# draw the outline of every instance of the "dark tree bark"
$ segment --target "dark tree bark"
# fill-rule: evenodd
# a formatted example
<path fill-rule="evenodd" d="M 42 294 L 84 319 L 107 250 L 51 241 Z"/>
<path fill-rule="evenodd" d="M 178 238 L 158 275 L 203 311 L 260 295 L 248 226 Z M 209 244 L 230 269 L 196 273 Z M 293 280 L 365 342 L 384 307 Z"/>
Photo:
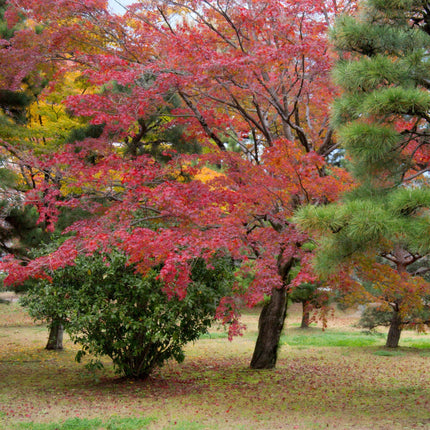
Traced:
<path fill-rule="evenodd" d="M 271 369 L 275 367 L 276 363 L 280 337 L 282 332 L 287 310 L 287 289 L 285 285 L 279 289 L 273 289 L 270 300 L 265 304 L 260 315 L 259 322 L 259 331 L 250 367 L 254 369 Z"/>
<path fill-rule="evenodd" d="M 395 348 L 399 347 L 398 346 L 400 337 L 402 329 L 402 323 L 397 306 L 394 309 L 393 316 L 391 320 L 388 334 L 386 343 L 386 347 Z"/>
<path fill-rule="evenodd" d="M 293 257 L 285 261 L 282 257 L 282 252 L 278 258 L 278 272 L 283 282 L 282 288 L 276 288 L 272 289 L 272 293 L 269 301 L 264 305 L 259 318 L 258 335 L 250 367 L 254 369 L 273 369 L 276 365 L 278 348 L 287 312 L 288 284 L 290 271 L 296 261 Z"/>
<path fill-rule="evenodd" d="M 50 350 L 62 350 L 63 348 L 63 326 L 60 321 L 52 321 L 50 325 L 50 328 L 48 341 L 46 346 L 45 349 Z"/>
<path fill-rule="evenodd" d="M 309 328 L 310 314 L 308 301 L 302 301 L 302 313 L 301 328 L 304 329 Z"/>

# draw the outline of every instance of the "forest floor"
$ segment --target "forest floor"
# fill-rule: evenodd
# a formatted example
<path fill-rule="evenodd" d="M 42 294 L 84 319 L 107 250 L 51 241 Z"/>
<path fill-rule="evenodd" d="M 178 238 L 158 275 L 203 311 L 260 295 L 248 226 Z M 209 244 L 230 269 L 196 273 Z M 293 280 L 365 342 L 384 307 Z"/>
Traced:
<path fill-rule="evenodd" d="M 395 351 L 384 348 L 386 329 L 370 335 L 355 327 L 358 317 L 357 310 L 335 311 L 324 332 L 319 323 L 306 330 L 299 329 L 300 309 L 295 304 L 290 308 L 276 370 L 255 371 L 248 368 L 257 333 L 258 311 L 246 312 L 243 319 L 248 328 L 244 335 L 230 342 L 222 329 L 214 327 L 211 334 L 186 347 L 186 360 L 181 364 L 170 362 L 143 382 L 120 379 L 114 375 L 110 361 L 104 360 L 105 369 L 91 372 L 73 360 L 77 347 L 66 338 L 62 353 L 43 350 L 48 336 L 46 326 L 34 323 L 16 302 L 0 305 L 0 429 L 69 430 L 105 429 L 110 430 L 166 430 L 237 429 L 241 430 L 280 429 L 430 429 L 430 335 L 404 331 L 400 342 L 402 346 Z"/>

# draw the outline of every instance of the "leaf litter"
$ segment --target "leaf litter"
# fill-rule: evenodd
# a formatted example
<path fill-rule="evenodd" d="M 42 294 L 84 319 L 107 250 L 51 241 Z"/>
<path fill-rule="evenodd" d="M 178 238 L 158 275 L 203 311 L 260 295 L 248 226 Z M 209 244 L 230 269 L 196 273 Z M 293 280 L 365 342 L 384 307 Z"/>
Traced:
<path fill-rule="evenodd" d="M 73 360 L 77 348 L 66 338 L 64 352 L 44 351 L 47 332 L 39 326 L 28 323 L 17 328 L 2 324 L 0 315 L 0 332 L 3 342 L 0 360 L 0 427 L 14 429 L 20 423 L 60 423 L 68 419 L 108 419 L 114 417 L 148 419 L 148 429 L 171 429 L 175 428 L 196 429 L 315 429 L 322 428 L 385 429 L 430 428 L 430 370 L 427 357 L 422 348 L 401 348 L 402 355 L 374 355 L 384 349 L 381 335 L 379 344 L 364 347 L 296 345 L 285 344 L 281 347 L 277 369 L 257 371 L 249 369 L 249 361 L 254 347 L 258 313 L 252 312 L 245 316 L 249 331 L 242 337 L 230 342 L 221 336 L 207 337 L 187 346 L 186 359 L 182 364 L 171 362 L 144 381 L 119 380 L 114 374 L 110 362 L 105 360 L 105 370 L 92 373 Z M 338 327 L 335 320 L 328 325 L 331 332 L 354 333 L 353 318 L 349 317 L 350 327 L 345 323 L 346 316 L 342 313 Z M 297 317 L 294 310 L 288 320 L 284 336 L 300 335 L 300 329 L 290 326 Z M 428 335 L 419 337 L 411 333 L 404 333 L 401 340 L 428 341 Z M 324 334 L 319 327 L 310 330 L 312 337 L 317 332 Z"/>

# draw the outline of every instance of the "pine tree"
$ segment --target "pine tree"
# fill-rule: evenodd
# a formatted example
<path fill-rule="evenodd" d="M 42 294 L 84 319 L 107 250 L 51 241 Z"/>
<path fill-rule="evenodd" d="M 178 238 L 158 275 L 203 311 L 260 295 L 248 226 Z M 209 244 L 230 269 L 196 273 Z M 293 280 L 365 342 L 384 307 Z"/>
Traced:
<path fill-rule="evenodd" d="M 344 197 L 341 203 L 323 207 L 306 207 L 296 216 L 303 227 L 320 235 L 321 246 L 315 263 L 319 271 L 327 273 L 339 268 L 349 275 L 349 282 L 343 281 L 355 292 L 390 308 L 392 314 L 387 346 L 397 347 L 402 325 L 411 309 L 426 306 L 423 298 L 430 293 L 430 284 L 413 271 L 412 266 L 420 261 L 429 262 L 426 258 L 430 252 L 430 190 L 429 186 L 430 156 L 430 66 L 428 55 L 430 47 L 430 10 L 427 0 L 366 0 L 356 17 L 344 17 L 338 21 L 332 32 L 332 40 L 341 57 L 334 72 L 334 79 L 345 91 L 333 106 L 332 124 L 338 131 L 350 168 L 359 185 Z M 372 284 L 372 292 L 363 287 Z M 420 275 L 430 268 L 425 266 Z"/>

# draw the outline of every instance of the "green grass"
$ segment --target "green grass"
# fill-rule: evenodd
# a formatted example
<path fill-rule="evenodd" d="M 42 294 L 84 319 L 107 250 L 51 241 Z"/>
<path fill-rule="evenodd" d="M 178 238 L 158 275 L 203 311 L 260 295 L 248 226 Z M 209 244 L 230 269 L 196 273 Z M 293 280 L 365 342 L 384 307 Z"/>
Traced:
<path fill-rule="evenodd" d="M 289 323 L 289 327 L 301 327 L 301 323 Z M 310 323 L 308 328 L 311 327 L 311 328 L 313 327 L 317 327 L 317 324 L 315 323 Z"/>
<path fill-rule="evenodd" d="M 406 346 L 411 348 L 424 349 L 430 349 L 430 340 L 427 335 L 427 337 L 425 338 L 406 338 L 402 339 L 401 337 L 399 344 L 402 346 Z"/>
<path fill-rule="evenodd" d="M 148 428 L 148 425 L 155 419 L 149 418 L 126 418 L 112 417 L 105 421 L 99 418 L 91 419 L 72 418 L 61 422 L 55 423 L 36 423 L 32 422 L 26 423 L 20 423 L 16 425 L 15 429 L 26 430 L 102 430 L 144 430 Z"/>
<path fill-rule="evenodd" d="M 400 356 L 404 356 L 405 354 L 405 352 L 401 350 L 393 349 L 386 349 L 382 350 L 378 350 L 372 353 L 375 355 L 380 356 L 395 356 L 393 357 Z"/>
<path fill-rule="evenodd" d="M 226 332 L 209 332 L 211 333 L 206 333 L 200 336 L 200 339 L 224 339 L 228 338 L 228 333 Z"/>
<path fill-rule="evenodd" d="M 290 335 L 281 337 L 281 344 L 297 347 L 361 347 L 370 346 L 382 343 L 384 339 L 383 335 L 376 333 L 350 332 L 324 331 L 318 331 L 318 332 Z"/>

